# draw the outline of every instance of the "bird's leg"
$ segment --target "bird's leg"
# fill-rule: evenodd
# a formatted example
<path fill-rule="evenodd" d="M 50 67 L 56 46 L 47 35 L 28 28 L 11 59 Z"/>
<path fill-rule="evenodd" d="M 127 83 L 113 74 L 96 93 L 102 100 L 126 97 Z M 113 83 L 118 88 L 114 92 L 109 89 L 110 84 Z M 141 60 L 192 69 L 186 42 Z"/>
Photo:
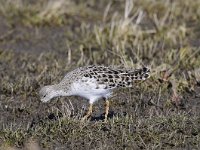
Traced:
<path fill-rule="evenodd" d="M 106 99 L 105 103 L 106 101 L 105 105 L 106 103 L 105 108 L 105 115 L 104 122 L 108 121 L 107 120 L 107 118 L 109 110 L 109 101 Z"/>
<path fill-rule="evenodd" d="M 86 114 L 82 119 L 82 121 L 83 121 L 89 117 L 91 115 L 92 111 L 93 104 L 90 104 L 88 110 Z"/>

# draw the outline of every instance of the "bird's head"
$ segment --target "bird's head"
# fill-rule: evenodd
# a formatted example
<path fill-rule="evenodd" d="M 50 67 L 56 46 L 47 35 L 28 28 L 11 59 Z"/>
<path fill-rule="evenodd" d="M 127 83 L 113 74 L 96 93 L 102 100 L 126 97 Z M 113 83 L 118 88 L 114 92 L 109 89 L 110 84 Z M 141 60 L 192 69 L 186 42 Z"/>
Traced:
<path fill-rule="evenodd" d="M 59 96 L 59 93 L 53 85 L 47 85 L 49 86 L 45 86 L 42 88 L 41 89 L 39 92 L 39 95 L 42 102 L 47 102 L 53 98 Z"/>

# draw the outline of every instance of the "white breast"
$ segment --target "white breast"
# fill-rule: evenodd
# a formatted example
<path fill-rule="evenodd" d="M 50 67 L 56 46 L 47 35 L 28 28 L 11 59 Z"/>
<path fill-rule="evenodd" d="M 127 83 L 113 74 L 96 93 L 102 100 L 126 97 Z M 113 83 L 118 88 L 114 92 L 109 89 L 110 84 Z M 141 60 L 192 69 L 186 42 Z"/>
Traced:
<path fill-rule="evenodd" d="M 89 78 L 89 79 L 85 77 L 83 77 L 83 78 L 73 83 L 71 87 L 71 91 L 72 95 L 75 95 L 83 97 L 90 100 L 91 104 L 92 103 L 97 100 L 103 97 L 106 98 L 107 98 L 111 95 L 111 91 L 107 89 L 105 89 L 106 85 L 102 84 L 98 84 L 96 80 L 97 79 Z"/>

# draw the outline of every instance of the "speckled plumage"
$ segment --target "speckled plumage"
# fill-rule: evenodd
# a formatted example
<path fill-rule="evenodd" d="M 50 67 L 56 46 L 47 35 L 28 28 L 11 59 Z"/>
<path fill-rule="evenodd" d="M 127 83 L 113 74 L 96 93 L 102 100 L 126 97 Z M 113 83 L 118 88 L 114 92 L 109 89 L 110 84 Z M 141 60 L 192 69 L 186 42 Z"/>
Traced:
<path fill-rule="evenodd" d="M 150 71 L 151 70 L 146 67 L 144 67 L 140 69 L 121 69 L 113 67 L 97 66 L 93 65 L 91 66 L 87 66 L 78 68 L 66 74 L 66 76 L 62 79 L 60 83 L 43 87 L 40 91 L 41 101 L 46 102 L 53 98 L 53 97 L 62 96 L 70 96 L 75 95 L 83 97 L 89 100 L 90 104 L 92 104 L 96 101 L 102 98 L 107 99 L 111 96 L 113 90 L 117 88 L 130 87 L 134 86 L 133 81 L 136 80 L 143 80 L 147 79 L 150 75 L 149 76 Z"/>

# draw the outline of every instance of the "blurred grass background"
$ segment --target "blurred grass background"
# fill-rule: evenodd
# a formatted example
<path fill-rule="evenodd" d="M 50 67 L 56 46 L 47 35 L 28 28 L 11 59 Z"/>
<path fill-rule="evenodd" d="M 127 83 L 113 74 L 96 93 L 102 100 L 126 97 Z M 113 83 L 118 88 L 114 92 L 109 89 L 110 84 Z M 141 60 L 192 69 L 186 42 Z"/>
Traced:
<path fill-rule="evenodd" d="M 38 0 L 34 1 L 16 0 L 0 0 L 0 112 L 2 116 L 0 120 L 0 144 L 2 149 L 30 149 L 31 145 L 37 149 L 122 149 L 199 149 L 199 116 L 200 52 L 200 30 L 199 26 L 200 20 L 200 1 L 186 1 L 178 0 L 174 1 L 168 0 L 164 1 L 148 0 L 139 1 L 133 0 L 113 0 L 109 1 L 103 0 L 99 1 L 91 0 L 84 1 L 78 0 Z M 86 109 L 87 101 L 77 97 L 71 97 L 55 99 L 51 103 L 43 104 L 39 101 L 38 91 L 42 86 L 59 82 L 66 72 L 75 68 L 90 64 L 116 65 L 131 68 L 147 65 L 152 69 L 152 76 L 148 81 L 136 84 L 133 89 L 120 89 L 111 101 L 111 110 L 109 120 L 106 124 L 102 122 L 103 111 L 103 104 L 100 100 L 96 105 L 95 113 L 91 120 L 83 124 L 79 121 Z"/>

